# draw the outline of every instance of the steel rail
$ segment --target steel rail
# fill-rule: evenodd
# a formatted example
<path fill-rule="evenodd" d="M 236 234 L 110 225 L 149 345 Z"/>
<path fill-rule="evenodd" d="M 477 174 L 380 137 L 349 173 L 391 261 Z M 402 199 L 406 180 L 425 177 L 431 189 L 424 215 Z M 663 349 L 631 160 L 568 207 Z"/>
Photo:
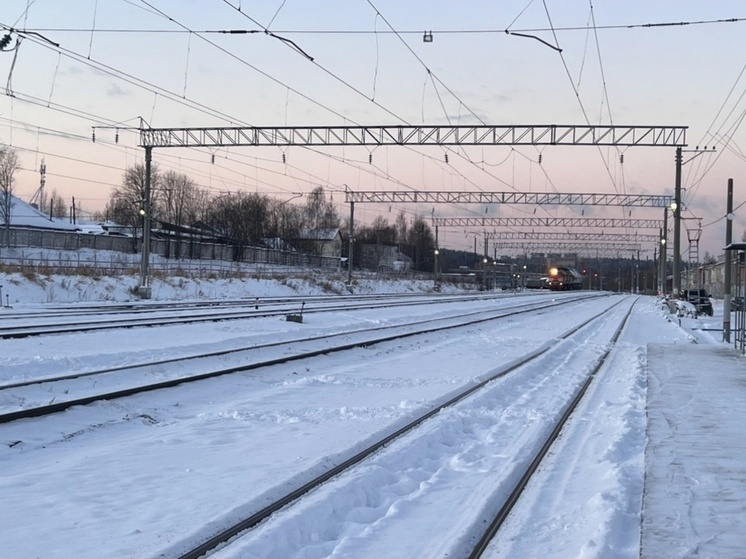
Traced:
<path fill-rule="evenodd" d="M 329 333 L 316 336 L 284 340 L 248 347 L 232 348 L 203 353 L 194 354 L 157 360 L 146 361 L 91 371 L 84 371 L 51 377 L 42 377 L 5 384 L 0 383 L 0 391 L 23 387 L 102 375 L 116 372 L 129 371 L 205 358 L 220 357 L 237 353 L 282 346 L 302 342 L 328 340 L 334 336 L 383 331 L 420 325 L 432 322 L 435 319 L 424 319 L 405 323 L 369 328 L 361 328 L 354 330 L 347 329 L 339 333 Z M 534 301 L 499 309 L 500 310 L 516 310 L 527 306 L 531 311 L 541 304 L 540 308 L 550 308 L 553 304 Z M 485 310 L 478 310 L 449 316 L 448 319 L 461 318 L 483 314 Z"/>
<path fill-rule="evenodd" d="M 488 526 L 467 559 L 479 559 L 484 554 L 495 535 L 508 517 L 524 490 L 555 442 L 571 416 L 585 395 L 589 387 L 597 374 L 606 363 L 631 315 L 636 299 L 631 306 L 623 321 L 617 329 L 604 353 L 598 358 L 594 367 L 555 425 L 548 437 L 518 481 L 505 502 Z"/>
<path fill-rule="evenodd" d="M 243 532 L 257 525 L 274 513 L 297 500 L 310 491 L 355 465 L 401 436 L 411 431 L 441 411 L 463 400 L 490 383 L 512 372 L 545 354 L 558 344 L 547 344 L 533 351 L 487 378 L 480 380 L 447 401 L 437 405 L 389 435 L 365 448 L 353 456 L 260 510 L 245 519 L 222 531 L 195 548 L 181 554 L 178 559 L 198 559 L 218 547 L 226 543 Z M 623 299 L 578 325 L 568 330 L 557 338 L 557 343 L 569 337 L 592 322 L 611 311 L 623 301 Z"/>
<path fill-rule="evenodd" d="M 306 296 L 300 295 L 281 297 L 248 297 L 236 299 L 228 299 L 197 301 L 181 301 L 155 302 L 143 301 L 120 303 L 113 302 L 107 305 L 93 304 L 56 305 L 52 308 L 15 312 L 3 312 L 2 321 L 35 318 L 54 318 L 62 316 L 82 316 L 132 313 L 132 314 L 167 311 L 189 310 L 207 308 L 244 307 L 284 304 L 296 304 L 314 302 L 349 301 L 363 301 L 377 299 L 389 299 L 400 298 L 404 299 L 425 298 L 457 298 L 461 296 L 457 294 L 395 293 L 383 293 L 379 294 L 335 295 L 324 295 Z"/>
<path fill-rule="evenodd" d="M 575 303 L 580 300 L 598 297 L 590 295 L 547 304 L 543 303 L 528 309 L 513 310 L 499 309 L 481 312 L 492 312 L 491 316 L 466 321 L 461 323 L 427 327 L 413 332 L 387 334 L 368 339 L 342 343 L 338 346 L 321 348 L 253 363 L 166 380 L 150 384 L 115 390 L 108 392 L 0 414 L 0 424 L 59 413 L 75 406 L 82 406 L 101 401 L 113 400 L 153 391 L 239 372 L 254 370 L 266 367 L 348 350 L 429 333 L 462 327 L 543 309 Z M 449 317 L 424 322 L 448 321 L 453 319 Z M 383 327 L 387 329 L 406 328 L 405 326 Z M 349 336 L 349 332 L 335 335 L 338 336 Z M 327 341 L 332 336 L 326 336 Z"/>
<path fill-rule="evenodd" d="M 0 329 L 0 339 L 15 339 L 36 336 L 76 333 L 124 328 L 145 327 L 212 322 L 253 318 L 263 318 L 283 315 L 299 311 L 297 307 L 293 308 L 289 307 L 271 310 L 229 311 L 212 314 L 204 314 L 196 316 L 137 318 L 123 318 L 119 320 L 105 320 L 98 322 L 43 324 L 39 325 L 15 326 Z M 368 302 L 352 305 L 324 306 L 320 307 L 308 306 L 302 311 L 309 314 L 345 310 L 358 310 L 422 305 L 423 301 L 406 301 L 400 302 L 382 301 L 378 303 Z M 474 295 L 465 297 L 461 296 L 449 299 L 431 299 L 426 303 L 447 303 L 461 301 L 470 301 L 495 298 L 495 296 Z"/>

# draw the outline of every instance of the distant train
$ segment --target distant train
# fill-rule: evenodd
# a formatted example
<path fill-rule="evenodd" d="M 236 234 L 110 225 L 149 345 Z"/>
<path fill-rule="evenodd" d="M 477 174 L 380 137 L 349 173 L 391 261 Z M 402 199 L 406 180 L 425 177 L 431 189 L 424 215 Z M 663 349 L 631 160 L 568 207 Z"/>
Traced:
<path fill-rule="evenodd" d="M 565 267 L 554 267 L 549 270 L 548 281 L 549 289 L 557 291 L 562 290 L 578 290 L 583 288 L 583 279 L 580 273 L 573 268 Z"/>

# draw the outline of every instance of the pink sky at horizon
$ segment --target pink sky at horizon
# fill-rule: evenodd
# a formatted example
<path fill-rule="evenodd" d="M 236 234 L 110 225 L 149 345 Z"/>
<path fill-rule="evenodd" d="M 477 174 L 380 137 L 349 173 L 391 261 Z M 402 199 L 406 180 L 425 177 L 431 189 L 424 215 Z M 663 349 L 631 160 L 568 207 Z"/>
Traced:
<path fill-rule="evenodd" d="M 60 44 L 60 48 L 30 38 L 23 41 L 15 59 L 12 52 L 0 53 L 0 73 L 14 94 L 0 96 L 0 142 L 17 148 L 24 169 L 17 177 L 16 194 L 28 200 L 38 188 L 41 159 L 47 166 L 47 186 L 67 198 L 73 196 L 88 210 L 101 210 L 124 170 L 144 157 L 134 134 L 124 129 L 139 126 L 139 116 L 155 127 L 250 125 L 258 126 L 368 124 L 471 124 L 481 119 L 489 124 L 585 124 L 585 118 L 596 124 L 689 126 L 688 149 L 714 143 L 719 151 L 694 158 L 684 166 L 685 216 L 701 217 L 704 227 L 700 251 L 719 254 L 723 243 L 726 179 L 735 178 L 735 206 L 746 201 L 739 179 L 745 156 L 741 153 L 744 83 L 739 78 L 745 62 L 734 53 L 744 52 L 746 22 L 605 30 L 604 26 L 741 18 L 729 2 L 662 1 L 651 6 L 646 2 L 592 2 L 597 30 L 556 31 L 562 54 L 533 39 L 504 34 L 506 27 L 555 43 L 549 24 L 544 2 L 412 2 L 405 5 L 389 0 L 315 4 L 278 1 L 240 6 L 239 0 L 202 3 L 169 0 L 142 2 L 80 0 L 71 11 L 50 0 L 8 0 L 0 10 L 0 24 L 35 31 Z M 184 171 L 213 193 L 241 189 L 285 199 L 321 184 L 334 199 L 344 220 L 349 212 L 342 193 L 345 185 L 354 190 L 428 189 L 447 190 L 674 193 L 674 148 L 625 148 L 623 166 L 615 149 L 502 147 L 461 149 L 475 163 L 450 155 L 446 165 L 443 148 L 327 148 L 319 154 L 298 148 L 155 150 L 153 159 L 163 167 Z M 545 2 L 554 28 L 589 26 L 590 1 Z M 315 58 L 313 63 L 282 41 L 264 34 L 192 33 L 154 13 L 154 7 L 194 31 L 260 28 L 244 14 L 292 41 Z M 532 214 L 533 206 L 506 208 L 434 208 L 439 217 Z M 364 206 L 355 217 L 395 216 L 399 209 L 430 215 L 433 208 Z M 462 231 L 441 231 L 441 245 L 469 250 L 472 242 Z M 96 144 L 91 142 L 91 125 L 121 123 L 120 142 L 114 145 L 114 130 L 98 130 Z M 584 208 L 585 214 L 620 218 L 620 208 Z M 746 227 L 746 216 L 737 211 L 733 235 L 738 240 Z M 660 219 L 660 210 L 636 208 L 632 217 Z M 538 209 L 551 215 L 575 216 L 579 208 Z M 433 29 L 434 42 L 424 44 L 418 30 Z M 301 33 L 305 31 L 367 31 L 363 33 Z M 393 35 L 387 23 L 410 34 Z"/>

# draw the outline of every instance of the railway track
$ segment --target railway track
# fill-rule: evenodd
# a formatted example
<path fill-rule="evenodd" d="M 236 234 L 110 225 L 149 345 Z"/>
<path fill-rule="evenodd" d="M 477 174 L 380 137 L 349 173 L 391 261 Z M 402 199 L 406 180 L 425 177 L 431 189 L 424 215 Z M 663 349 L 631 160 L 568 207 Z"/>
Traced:
<path fill-rule="evenodd" d="M 462 313 L 444 318 L 417 320 L 401 324 L 374 327 L 317 336 L 307 336 L 257 345 L 250 348 L 241 347 L 97 370 L 77 372 L 0 384 L 0 400 L 7 403 L 0 406 L 0 424 L 62 412 L 74 406 L 88 405 L 103 400 L 108 401 L 230 374 L 251 371 L 274 365 L 381 343 L 456 328 L 461 328 L 494 320 L 571 305 L 597 296 L 589 293 L 552 302 L 527 302 L 507 307 Z M 206 370 L 203 361 L 228 356 L 239 359 L 241 364 L 223 368 Z M 158 379 L 153 382 L 150 372 L 158 368 Z M 84 388 L 79 385 L 81 379 L 89 382 Z M 317 342 L 324 340 L 325 344 L 320 349 Z M 312 345 L 315 349 L 303 349 L 304 345 Z M 274 350 L 268 358 L 267 350 Z"/>
<path fill-rule="evenodd" d="M 349 505 L 337 496 L 345 490 L 336 488 L 341 485 L 363 487 L 376 482 L 366 481 L 366 475 L 376 471 L 375 464 L 366 465 L 371 460 L 386 461 L 388 455 L 397 454 L 389 463 L 403 462 L 400 467 L 402 479 L 417 468 L 407 457 L 421 454 L 409 447 L 428 448 L 428 433 L 422 433 L 424 426 L 436 423 L 429 431 L 449 430 L 451 423 L 459 424 L 463 420 L 455 409 L 467 399 L 486 398 L 485 393 L 500 391 L 497 382 L 507 378 L 520 378 L 519 371 L 530 364 L 544 363 L 548 370 L 556 368 L 567 362 L 567 348 L 574 343 L 579 356 L 576 365 L 585 367 L 568 393 L 559 398 L 560 408 L 557 414 L 535 427 L 518 426 L 514 431 L 521 448 L 530 448 L 507 467 L 502 479 L 495 482 L 497 489 L 486 489 L 481 481 L 486 475 L 480 472 L 475 483 L 478 492 L 485 493 L 500 501 L 500 505 L 496 507 L 482 495 L 466 496 L 461 494 L 460 500 L 485 508 L 476 525 L 468 528 L 454 556 L 475 559 L 481 557 L 563 427 L 610 354 L 632 310 L 631 304 L 621 319 L 613 317 L 621 301 L 564 332 L 551 342 L 507 366 L 498 369 L 444 402 L 440 402 L 397 430 L 367 446 L 349 458 L 249 515 L 190 549 L 181 549 L 178 554 L 179 559 L 196 559 L 207 554 L 217 559 L 250 556 L 263 545 L 272 549 L 292 555 L 292 549 L 281 550 L 288 531 L 299 531 L 306 517 L 310 527 L 324 522 L 318 518 L 331 512 L 344 516 L 345 512 L 338 509 Z M 311 530 L 305 543 L 310 546 L 318 544 L 319 533 Z M 438 533 L 437 526 L 425 526 L 426 538 Z M 534 392 L 546 382 L 540 378 L 534 381 Z M 303 537 L 296 535 L 293 543 L 303 547 Z M 555 393 L 557 388 L 547 388 L 541 394 Z M 441 516 L 449 519 L 451 511 L 446 509 Z M 469 481 L 459 478 L 459 485 L 469 485 Z M 582 350 L 589 343 L 593 343 L 593 350 Z M 306 495 L 314 498 L 306 505 Z M 375 507 L 386 509 L 379 502 Z M 407 519 L 415 514 L 410 510 Z M 396 483 L 402 481 L 395 474 Z M 273 534 L 279 534 L 276 543 Z"/>
<path fill-rule="evenodd" d="M 53 314 L 43 313 L 23 313 L 3 315 L 4 326 L 0 326 L 0 339 L 13 339 L 37 336 L 78 333 L 125 328 L 148 327 L 283 316 L 301 311 L 306 314 L 413 306 L 425 304 L 438 304 L 496 299 L 502 296 L 481 295 L 424 297 L 418 295 L 410 297 L 392 296 L 351 297 L 333 298 L 328 297 L 280 299 L 272 298 L 249 302 L 245 301 L 214 310 L 217 305 L 158 305 L 153 308 L 121 309 L 111 312 L 102 312 L 97 310 L 92 313 L 78 310 Z M 57 318 L 54 322 L 36 322 L 40 318 Z M 131 317 L 133 313 L 149 313 L 148 317 Z M 112 318 L 112 314 L 119 314 L 124 316 Z M 238 305 L 238 310 L 231 309 Z"/>
<path fill-rule="evenodd" d="M 3 320 L 15 320 L 35 318 L 86 317 L 86 316 L 128 314 L 142 314 L 163 311 L 227 308 L 237 307 L 246 308 L 257 306 L 284 304 L 299 306 L 302 302 L 311 303 L 320 303 L 332 301 L 360 302 L 371 300 L 397 299 L 406 300 L 422 299 L 427 300 L 435 298 L 446 299 L 450 298 L 457 299 L 464 295 L 458 294 L 431 295 L 422 293 L 384 293 L 378 294 L 287 296 L 248 297 L 232 299 L 181 301 L 155 301 L 145 300 L 126 302 L 58 304 L 51 306 L 46 305 L 41 309 L 33 307 L 23 309 L 3 308 Z"/>
<path fill-rule="evenodd" d="M 416 496 L 400 495 L 401 487 L 433 486 L 443 474 L 480 451 L 461 450 L 461 456 L 447 457 L 452 445 L 467 440 L 471 427 L 459 433 L 447 425 L 451 440 L 430 442 L 417 433 L 439 432 L 441 419 L 453 415 L 462 426 L 464 412 L 473 407 L 484 409 L 488 419 L 519 417 L 527 409 L 527 418 L 543 416 L 543 410 L 520 395 L 537 389 L 521 379 L 586 361 L 564 361 L 578 350 L 599 355 L 611 339 L 606 326 L 622 309 L 585 327 L 604 336 L 570 336 L 516 374 L 505 374 L 489 384 L 497 390 L 477 389 L 461 404 L 444 407 L 458 392 L 482 381 L 555 344 L 544 342 L 565 327 L 585 320 L 608 305 L 605 298 L 573 305 L 569 313 L 561 307 L 460 330 L 388 342 L 315 358 L 195 385 L 72 409 L 65 414 L 7 423 L 0 430 L 0 459 L 5 460 L 5 490 L 18 517 L 0 539 L 9 550 L 31 530 L 30 518 L 34 517 L 37 539 L 81 557 L 99 557 L 103 548 L 110 555 L 129 556 L 123 549 L 138 549 L 137 556 L 177 558 L 333 467 L 350 459 L 368 443 L 390 436 L 419 414 L 435 409 L 435 413 L 414 430 L 390 441 L 386 446 L 258 524 L 233 544 L 207 552 L 216 559 L 256 556 L 279 558 L 300 555 L 277 544 L 275 551 L 242 552 L 242 541 L 270 538 L 276 522 L 283 523 L 316 502 L 327 504 L 312 513 L 313 526 L 285 526 L 280 533 L 325 539 L 345 525 L 345 513 L 362 525 L 377 511 L 396 510 L 401 504 L 385 502 L 390 492 L 400 496 L 407 517 L 415 511 Z M 353 477 L 351 490 L 329 503 L 321 497 L 338 486 L 336 481 L 374 470 L 388 471 L 386 478 Z M 511 431 L 509 422 L 497 424 L 489 448 L 506 456 L 526 458 L 500 438 Z M 53 512 L 69 503 L 75 524 L 63 545 Z M 424 542 L 448 530 L 426 521 L 429 535 L 408 537 L 409 527 L 399 531 L 407 539 Z M 465 519 L 456 506 L 474 499 L 463 491 L 451 510 L 435 516 Z M 420 463 L 406 465 L 404 458 L 422 456 L 423 464 L 437 463 L 440 454 L 445 462 L 429 473 Z M 354 536 L 350 547 L 341 542 L 340 556 L 379 557 L 383 554 L 358 555 Z M 370 524 L 376 532 L 389 522 L 405 526 L 394 512 Z M 497 468 L 480 457 L 478 479 L 488 479 Z M 395 448 L 402 470 L 377 462 Z M 351 496 L 362 495 L 361 512 L 344 510 Z M 439 556 L 443 553 L 408 553 L 391 547 L 388 556 Z M 565 390 L 551 385 L 536 397 L 549 399 Z M 79 536 L 103 531 L 108 535 L 105 542 Z M 326 521 L 323 512 L 342 510 L 343 516 Z M 33 506 L 43 494 L 53 509 Z M 505 395 L 503 399 L 484 402 L 486 393 Z M 472 529 L 467 538 L 470 550 L 477 537 Z M 521 423 L 521 432 L 533 432 L 533 425 Z M 461 486 L 461 466 L 452 473 Z M 504 483 L 518 476 L 500 473 Z M 97 513 L 101 506 L 112 509 L 102 516 Z M 475 525 L 486 526 L 486 512 Z M 411 376 L 401 365 L 416 368 Z M 476 496 L 486 491 L 484 486 L 475 489 Z M 475 370 L 450 370 L 461 365 Z M 451 557 L 469 556 L 460 550 Z M 426 472 L 413 480 L 410 473 Z M 396 480 L 392 491 L 386 480 Z M 46 481 L 52 471 L 60 473 Z"/>

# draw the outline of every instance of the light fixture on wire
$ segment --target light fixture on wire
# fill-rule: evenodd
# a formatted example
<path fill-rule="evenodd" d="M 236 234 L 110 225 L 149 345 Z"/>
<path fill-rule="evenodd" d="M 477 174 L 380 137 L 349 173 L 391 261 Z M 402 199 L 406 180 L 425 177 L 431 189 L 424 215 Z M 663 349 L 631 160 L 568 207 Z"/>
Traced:
<path fill-rule="evenodd" d="M 423 35 L 423 42 L 428 43 L 434 42 L 433 41 L 433 36 L 432 31 L 425 31 Z"/>

